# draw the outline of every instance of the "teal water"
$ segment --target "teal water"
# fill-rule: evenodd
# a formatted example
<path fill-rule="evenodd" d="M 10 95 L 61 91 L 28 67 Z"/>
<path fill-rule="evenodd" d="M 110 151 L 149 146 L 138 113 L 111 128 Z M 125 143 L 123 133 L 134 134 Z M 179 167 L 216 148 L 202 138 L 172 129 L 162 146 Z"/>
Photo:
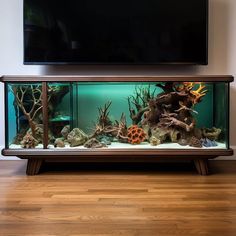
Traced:
<path fill-rule="evenodd" d="M 144 82 L 136 83 L 94 83 L 90 82 L 70 83 L 52 83 L 49 85 L 58 86 L 64 86 L 68 87 L 69 92 L 63 97 L 60 103 L 53 107 L 56 115 L 50 119 L 53 121 L 68 121 L 70 120 L 74 127 L 79 127 L 87 133 L 92 133 L 92 131 L 98 118 L 98 108 L 104 106 L 104 104 L 110 101 L 112 102 L 110 109 L 110 117 L 112 121 L 119 120 L 122 113 L 125 113 L 128 126 L 132 124 L 130 117 L 127 97 L 133 95 L 136 87 L 148 87 L 150 84 L 151 92 L 155 91 L 156 96 L 164 91 L 154 85 L 157 83 L 148 83 Z M 206 83 L 207 94 L 202 99 L 202 101 L 193 108 L 199 113 L 194 115 L 197 122 L 197 127 L 201 128 L 205 127 L 210 129 L 214 126 L 221 128 L 225 134 L 224 138 L 226 139 L 228 130 L 227 129 L 227 124 L 228 120 L 223 111 L 227 109 L 227 89 L 225 83 L 215 83 L 215 86 L 211 83 Z M 8 142 L 10 145 L 17 134 L 17 126 L 20 127 L 22 123 L 26 122 L 23 116 L 17 117 L 14 105 L 14 95 L 10 89 L 8 91 L 8 125 L 7 129 L 9 138 Z M 11 85 L 9 84 L 9 89 Z"/>
<path fill-rule="evenodd" d="M 101 83 L 91 84 L 80 83 L 75 85 L 77 92 L 77 96 L 73 98 L 74 102 L 78 104 L 77 108 L 78 110 L 78 117 L 74 117 L 75 120 L 78 120 L 78 126 L 86 132 L 90 131 L 97 119 L 98 115 L 98 107 L 105 106 L 103 105 L 109 101 L 112 101 L 110 112 L 110 118 L 113 120 L 119 120 L 123 111 L 126 115 L 128 125 L 133 124 L 129 116 L 129 111 L 128 104 L 127 100 L 128 96 L 133 95 L 136 87 L 141 86 L 148 87 L 148 84 L 143 83 L 129 84 L 114 83 L 108 84 Z M 197 126 L 200 127 L 209 127 L 209 128 L 213 126 L 213 87 L 210 83 L 207 86 L 208 93 L 203 99 L 201 103 L 197 104 L 194 108 L 198 113 L 197 115 L 194 115 L 197 121 Z M 155 86 L 155 84 L 152 84 L 151 91 L 155 90 L 155 94 L 159 94 L 163 92 L 163 90 Z"/>

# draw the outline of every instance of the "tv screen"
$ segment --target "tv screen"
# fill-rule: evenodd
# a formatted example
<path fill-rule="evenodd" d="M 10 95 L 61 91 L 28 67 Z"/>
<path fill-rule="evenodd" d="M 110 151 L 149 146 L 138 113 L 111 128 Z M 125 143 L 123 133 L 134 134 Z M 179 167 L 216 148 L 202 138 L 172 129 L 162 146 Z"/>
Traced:
<path fill-rule="evenodd" d="M 24 60 L 25 64 L 207 64 L 208 56 L 208 0 L 92 0 L 24 0 Z"/>

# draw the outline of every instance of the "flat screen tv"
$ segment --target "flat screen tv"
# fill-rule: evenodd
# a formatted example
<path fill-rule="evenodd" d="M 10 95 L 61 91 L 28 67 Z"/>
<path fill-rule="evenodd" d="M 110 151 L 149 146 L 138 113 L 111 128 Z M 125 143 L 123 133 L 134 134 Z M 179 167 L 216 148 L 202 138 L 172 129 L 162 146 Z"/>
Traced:
<path fill-rule="evenodd" d="M 208 0 L 24 0 L 24 64 L 82 64 L 191 64 L 206 65 L 208 61 Z"/>

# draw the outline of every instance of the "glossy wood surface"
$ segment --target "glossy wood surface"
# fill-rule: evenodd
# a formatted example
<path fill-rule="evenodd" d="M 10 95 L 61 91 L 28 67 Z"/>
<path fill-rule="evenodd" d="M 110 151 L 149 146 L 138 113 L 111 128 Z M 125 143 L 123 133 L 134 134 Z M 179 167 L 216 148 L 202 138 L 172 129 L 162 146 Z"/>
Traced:
<path fill-rule="evenodd" d="M 64 165 L 62 172 L 59 166 L 39 176 L 25 176 L 26 161 L 0 161 L 0 236 L 65 236 L 74 236 L 78 235 L 89 236 L 97 235 L 104 236 L 112 235 L 143 236 L 148 235 L 152 236 L 161 235 L 174 236 L 178 235 L 193 236 L 201 235 L 208 236 L 236 236 L 236 162 L 230 161 L 211 161 L 210 165 L 214 173 L 208 177 L 200 176 L 186 165 L 169 164 L 165 166 L 141 164 L 132 165 L 106 166 L 82 165 L 67 167 L 67 172 Z"/>
<path fill-rule="evenodd" d="M 96 156 L 99 158 L 106 156 L 119 156 L 124 158 L 124 160 L 128 156 L 152 156 L 156 158 L 166 156 L 175 158 L 176 156 L 181 157 L 181 156 L 186 157 L 194 156 L 195 157 L 203 157 L 210 158 L 210 156 L 230 156 L 234 154 L 233 149 L 205 149 L 201 148 L 185 149 L 161 149 L 157 148 L 147 149 L 137 149 L 139 148 L 134 149 L 130 148 L 131 149 L 111 149 L 107 148 L 99 149 L 68 149 L 63 149 L 7 149 L 3 149 L 1 153 L 5 156 L 21 156 L 25 158 L 32 156 L 38 157 L 42 157 L 53 158 L 60 156 L 70 156 L 78 159 L 83 156 Z"/>
<path fill-rule="evenodd" d="M 48 115 L 48 87 L 46 82 L 43 82 L 42 85 L 42 94 L 43 98 L 42 103 L 43 109 L 42 107 L 43 119 L 43 145 L 44 149 L 46 149 L 48 145 L 48 132 L 49 128 Z"/>
<path fill-rule="evenodd" d="M 144 76 L 146 75 L 140 76 L 118 76 L 114 75 L 88 76 L 84 75 L 80 76 L 46 76 L 48 75 L 40 76 L 15 76 L 1 76 L 0 81 L 5 82 L 71 82 L 99 82 L 153 82 L 161 82 L 165 81 L 182 82 L 192 82 L 190 81 L 197 82 L 195 81 L 204 82 L 233 82 L 234 77 L 230 75 L 208 75 L 204 76 L 198 75 L 192 76 L 194 75 L 174 76 Z"/>

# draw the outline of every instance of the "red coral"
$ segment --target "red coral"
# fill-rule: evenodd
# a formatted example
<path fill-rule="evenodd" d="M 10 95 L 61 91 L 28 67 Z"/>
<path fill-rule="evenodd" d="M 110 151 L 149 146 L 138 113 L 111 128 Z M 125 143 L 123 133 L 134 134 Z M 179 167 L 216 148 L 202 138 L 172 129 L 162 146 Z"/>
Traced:
<path fill-rule="evenodd" d="M 146 135 L 143 129 L 138 127 L 137 125 L 134 125 L 128 128 L 128 142 L 132 144 L 139 144 L 145 140 Z"/>

